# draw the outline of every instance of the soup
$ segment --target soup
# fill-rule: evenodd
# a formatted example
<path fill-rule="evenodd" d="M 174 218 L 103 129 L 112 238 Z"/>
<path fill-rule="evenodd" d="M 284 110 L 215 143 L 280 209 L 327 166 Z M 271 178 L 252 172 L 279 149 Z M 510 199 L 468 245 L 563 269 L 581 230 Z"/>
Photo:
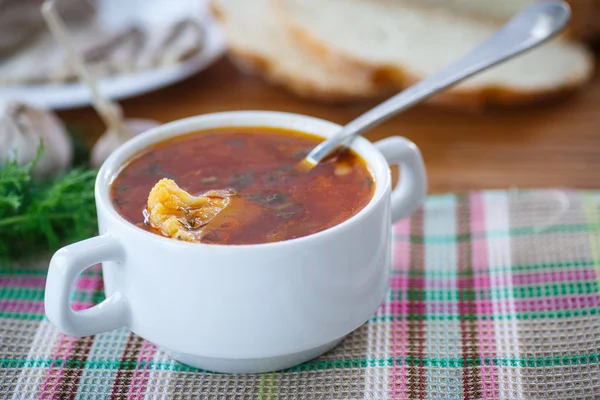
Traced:
<path fill-rule="evenodd" d="M 352 217 L 368 204 L 374 193 L 374 180 L 364 161 L 352 150 L 342 149 L 307 172 L 295 167 L 323 139 L 304 133 L 280 129 L 260 128 L 229 128 L 193 133 L 164 141 L 145 149 L 133 157 L 118 174 L 110 186 L 113 206 L 122 217 L 141 228 L 159 234 L 186 240 L 217 244 L 252 244 L 273 242 L 302 237 L 330 228 Z M 175 236 L 168 232 L 178 232 Z"/>

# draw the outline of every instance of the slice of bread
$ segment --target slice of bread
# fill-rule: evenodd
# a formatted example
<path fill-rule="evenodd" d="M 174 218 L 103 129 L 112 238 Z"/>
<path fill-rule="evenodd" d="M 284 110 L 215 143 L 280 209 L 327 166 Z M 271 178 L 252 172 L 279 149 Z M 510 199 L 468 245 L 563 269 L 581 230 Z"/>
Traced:
<path fill-rule="evenodd" d="M 439 71 L 488 38 L 498 29 L 497 25 L 454 13 L 439 7 L 414 6 L 414 0 L 271 0 L 274 8 L 280 18 L 294 34 L 296 39 L 305 43 L 318 55 L 340 65 L 350 64 L 392 80 L 400 89 Z M 469 79 L 431 100 L 452 105 L 481 107 L 489 104 L 512 105 L 537 101 L 579 87 L 589 80 L 593 72 L 593 59 L 590 53 L 581 45 L 561 39 L 556 39 L 521 56 Z"/>
<path fill-rule="evenodd" d="M 537 0 L 410 0 L 411 3 L 422 5 L 424 4 L 429 5 L 440 6 L 457 13 L 464 13 L 476 18 L 482 18 L 501 23 L 505 22 L 522 9 Z M 600 0 L 568 0 L 572 8 L 572 17 L 567 32 L 568 36 L 574 39 L 587 40 L 595 40 L 600 34 Z"/>
<path fill-rule="evenodd" d="M 277 19 L 268 5 L 268 0 L 210 0 L 210 6 L 212 11 L 222 28 L 227 44 L 230 58 L 244 69 L 256 70 L 271 82 L 285 87 L 300 96 L 318 100 L 340 102 L 373 97 L 389 90 L 389 85 L 383 85 L 375 81 L 370 70 L 364 69 L 353 69 L 328 65 L 310 52 L 303 49 L 293 39 L 290 33 Z"/>

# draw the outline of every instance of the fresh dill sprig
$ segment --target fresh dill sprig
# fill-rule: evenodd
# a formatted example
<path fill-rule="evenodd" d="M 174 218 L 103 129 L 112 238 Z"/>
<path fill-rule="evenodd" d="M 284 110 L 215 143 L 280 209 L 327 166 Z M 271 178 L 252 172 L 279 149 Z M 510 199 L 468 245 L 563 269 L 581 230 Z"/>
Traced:
<path fill-rule="evenodd" d="M 8 161 L 0 167 L 0 265 L 9 265 L 33 253 L 41 251 L 54 251 L 60 246 L 93 236 L 97 231 L 96 211 L 94 196 L 94 184 L 97 171 L 80 168 L 73 169 L 50 181 L 39 181 L 32 176 L 33 169 L 43 150 L 40 146 L 36 159 L 27 165 L 19 166 L 16 161 Z"/>

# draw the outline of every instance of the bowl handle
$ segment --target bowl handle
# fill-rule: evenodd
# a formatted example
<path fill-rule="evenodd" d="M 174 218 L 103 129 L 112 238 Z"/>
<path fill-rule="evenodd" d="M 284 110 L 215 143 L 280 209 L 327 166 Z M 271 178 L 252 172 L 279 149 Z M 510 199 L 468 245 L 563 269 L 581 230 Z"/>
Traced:
<path fill-rule="evenodd" d="M 48 319 L 61 331 L 68 335 L 80 337 L 112 330 L 129 324 L 130 312 L 126 299 L 120 292 L 116 292 L 100 303 L 88 309 L 80 311 L 74 311 L 70 304 L 70 297 L 73 284 L 80 273 L 92 265 L 104 261 L 122 261 L 124 257 L 124 251 L 116 239 L 108 235 L 101 235 L 65 247 L 57 251 L 51 259 L 46 285 L 45 296 L 45 309 Z"/>
<path fill-rule="evenodd" d="M 399 182 L 392 192 L 391 197 L 391 217 L 393 223 L 408 216 L 420 206 L 425 197 L 427 189 L 427 177 L 422 157 L 418 147 L 412 142 L 404 138 L 395 136 L 378 141 L 375 145 L 387 160 L 389 164 L 398 164 L 401 168 Z"/>

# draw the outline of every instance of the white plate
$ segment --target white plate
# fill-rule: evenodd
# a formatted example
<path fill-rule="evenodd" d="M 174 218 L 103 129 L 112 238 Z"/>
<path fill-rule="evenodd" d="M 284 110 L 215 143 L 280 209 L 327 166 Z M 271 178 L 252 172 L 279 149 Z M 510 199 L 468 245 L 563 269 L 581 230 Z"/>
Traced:
<path fill-rule="evenodd" d="M 99 79 L 99 90 L 111 99 L 117 100 L 131 97 L 164 87 L 185 79 L 206 68 L 222 55 L 224 48 L 224 42 L 217 25 L 210 17 L 206 16 L 205 20 L 206 34 L 206 40 L 203 51 L 180 63 L 165 67 L 136 73 L 111 76 Z M 0 98 L 6 98 L 19 99 L 30 104 L 49 109 L 68 109 L 91 105 L 89 89 L 77 82 L 62 84 L 44 84 L 9 87 L 0 87 Z"/>

